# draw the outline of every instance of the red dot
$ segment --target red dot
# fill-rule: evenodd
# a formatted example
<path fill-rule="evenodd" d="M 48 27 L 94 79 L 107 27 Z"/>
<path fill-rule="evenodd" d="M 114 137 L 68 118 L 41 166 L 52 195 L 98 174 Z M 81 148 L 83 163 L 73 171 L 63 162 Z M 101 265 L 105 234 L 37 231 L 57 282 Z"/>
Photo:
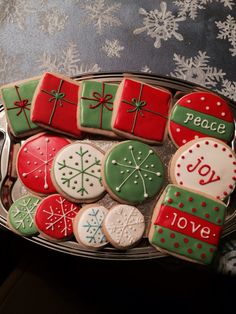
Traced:
<path fill-rule="evenodd" d="M 198 243 L 197 246 L 198 249 L 201 249 L 202 248 L 202 244 L 200 243 Z"/>
<path fill-rule="evenodd" d="M 227 157 L 232 158 L 233 157 L 232 154 L 228 154 L 230 155 Z"/>
<path fill-rule="evenodd" d="M 184 243 L 188 243 L 189 241 L 189 239 L 187 238 L 185 238 L 183 239 Z"/>
<path fill-rule="evenodd" d="M 193 201 L 193 198 L 191 197 L 190 196 L 188 200 L 191 202 Z"/>
<path fill-rule="evenodd" d="M 192 150 L 190 148 L 189 153 L 192 153 Z"/>
<path fill-rule="evenodd" d="M 183 185 L 183 182 L 181 181 L 178 183 L 181 185 Z"/>
<path fill-rule="evenodd" d="M 175 194 L 176 196 L 180 196 L 182 194 L 180 192 L 176 192 Z"/>
<path fill-rule="evenodd" d="M 171 233 L 170 236 L 171 238 L 175 238 L 175 234 L 173 233 Z"/>
<path fill-rule="evenodd" d="M 190 254 L 194 251 L 190 248 L 188 248 L 187 252 Z"/>
<path fill-rule="evenodd" d="M 226 197 L 228 194 L 225 190 L 223 193 Z"/>
<path fill-rule="evenodd" d="M 181 156 L 182 159 L 185 159 L 185 156 Z"/>
<path fill-rule="evenodd" d="M 224 147 L 223 146 L 222 151 L 226 151 L 226 148 Z"/>
<path fill-rule="evenodd" d="M 169 202 L 171 204 L 173 201 L 170 197 L 168 200 L 168 204 Z"/>
<path fill-rule="evenodd" d="M 236 173 L 236 169 L 235 168 L 234 173 Z"/>
<path fill-rule="evenodd" d="M 182 165 L 178 164 L 177 163 L 177 167 L 180 167 Z"/>
<path fill-rule="evenodd" d="M 158 233 L 161 233 L 159 234 L 163 233 L 163 229 L 160 228 L 158 231 Z"/>
<path fill-rule="evenodd" d="M 236 162 L 233 162 L 233 165 L 236 165 Z"/>
<path fill-rule="evenodd" d="M 221 223 L 221 221 L 223 220 L 219 219 L 218 218 L 217 223 Z"/>
<path fill-rule="evenodd" d="M 214 248 L 210 248 L 209 251 L 212 253 L 215 251 Z"/>
<path fill-rule="evenodd" d="M 166 241 L 164 240 L 166 239 L 162 238 L 159 240 L 163 243 Z"/>
<path fill-rule="evenodd" d="M 200 146 L 200 144 L 197 144 L 196 147 L 199 148 Z"/>
<path fill-rule="evenodd" d="M 217 148 L 218 146 L 218 144 L 214 144 L 214 147 Z"/>
<path fill-rule="evenodd" d="M 177 173 L 177 176 L 180 176 L 180 173 Z"/>
<path fill-rule="evenodd" d="M 184 205 L 183 203 L 179 203 L 178 205 L 181 209 L 182 207 L 183 209 Z"/>
<path fill-rule="evenodd" d="M 205 215 L 206 218 L 209 218 L 210 216 L 207 212 Z"/>
<path fill-rule="evenodd" d="M 205 259 L 206 258 L 206 254 L 204 253 L 202 253 L 201 256 L 202 259 Z"/>
<path fill-rule="evenodd" d="M 204 143 L 207 145 L 210 143 L 207 141 Z"/>
<path fill-rule="evenodd" d="M 192 208 L 192 211 L 193 213 L 197 211 L 196 208 Z"/>
<path fill-rule="evenodd" d="M 201 205 L 202 207 L 206 207 L 206 202 L 202 202 Z"/>
<path fill-rule="evenodd" d="M 229 185 L 229 188 L 232 189 L 233 189 L 233 185 Z"/>
<path fill-rule="evenodd" d="M 215 212 L 216 211 L 219 211 L 219 207 L 214 207 Z"/>
<path fill-rule="evenodd" d="M 179 247 L 179 243 L 177 242 L 175 242 L 174 245 L 175 248 L 178 248 Z"/>
<path fill-rule="evenodd" d="M 232 178 L 235 182 L 236 178 L 236 177 L 232 177 Z"/>
<path fill-rule="evenodd" d="M 220 196 L 215 197 L 218 199 L 220 199 Z"/>

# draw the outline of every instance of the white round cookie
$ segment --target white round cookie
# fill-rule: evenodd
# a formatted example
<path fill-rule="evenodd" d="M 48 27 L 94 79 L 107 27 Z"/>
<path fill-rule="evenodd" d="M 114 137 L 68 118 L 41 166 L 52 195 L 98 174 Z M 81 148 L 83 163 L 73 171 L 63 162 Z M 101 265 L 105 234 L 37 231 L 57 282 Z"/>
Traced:
<path fill-rule="evenodd" d="M 115 247 L 119 249 L 127 249 L 133 247 L 141 239 L 145 229 L 144 217 L 140 211 L 136 208 L 132 206 L 128 205 L 121 204 L 115 206 L 110 209 L 104 220 L 103 226 L 103 230 L 109 242 Z"/>
<path fill-rule="evenodd" d="M 81 142 L 75 142 L 72 144 L 68 145 L 59 151 L 54 160 L 51 174 L 56 190 L 66 198 L 75 202 L 91 202 L 97 200 L 103 196 L 105 190 L 102 184 L 101 171 L 101 162 L 104 155 L 102 151 L 93 145 Z"/>
<path fill-rule="evenodd" d="M 98 204 L 92 204 L 83 207 L 80 211 L 76 217 L 73 222 L 73 230 L 75 237 L 80 244 L 86 247 L 91 248 L 98 249 L 104 247 L 108 242 L 102 230 L 102 224 L 106 215 L 107 215 L 108 211 L 105 207 Z"/>

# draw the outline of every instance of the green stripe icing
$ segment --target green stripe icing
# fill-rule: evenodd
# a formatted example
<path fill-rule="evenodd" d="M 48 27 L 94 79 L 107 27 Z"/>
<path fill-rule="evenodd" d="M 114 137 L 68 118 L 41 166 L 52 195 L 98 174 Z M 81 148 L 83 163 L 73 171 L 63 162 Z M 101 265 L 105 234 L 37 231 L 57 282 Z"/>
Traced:
<path fill-rule="evenodd" d="M 14 134 L 17 136 L 25 133 L 30 131 L 39 129 L 39 127 L 30 120 L 30 111 L 32 99 L 36 88 L 40 80 L 32 80 L 22 83 L 17 84 L 18 89 L 13 85 L 9 87 L 3 88 L 1 90 L 2 97 L 7 110 L 5 111 L 8 116 L 9 121 Z M 20 106 L 20 101 L 26 101 L 26 105 L 24 111 Z M 18 106 L 15 104 L 17 102 Z"/>
<path fill-rule="evenodd" d="M 234 125 L 232 122 L 228 122 L 215 117 L 181 106 L 177 104 L 173 110 L 171 117 L 171 121 L 193 130 L 204 134 L 213 137 L 227 141 L 230 139 L 234 132 Z"/>
<path fill-rule="evenodd" d="M 154 232 L 153 237 L 151 241 L 152 244 L 157 246 L 170 252 L 178 254 L 201 262 L 205 264 L 210 264 L 214 256 L 214 252 L 217 250 L 215 246 L 190 237 L 163 227 L 158 226 L 154 226 Z M 161 233 L 158 232 L 159 229 L 161 229 Z M 191 250 L 191 254 L 189 251 L 187 250 Z M 213 252 L 210 251 L 212 248 Z M 202 246 L 199 248 L 198 246 Z"/>
<path fill-rule="evenodd" d="M 40 198 L 35 197 L 30 195 L 31 196 L 26 196 L 19 199 L 14 202 L 11 206 L 8 213 L 9 217 L 9 221 L 12 228 L 16 230 L 16 232 L 17 232 L 24 236 L 31 236 L 37 233 L 38 232 L 34 224 L 34 217 L 36 210 L 37 207 L 40 201 Z"/>
<path fill-rule="evenodd" d="M 224 221 L 225 213 L 226 209 L 226 205 L 213 200 L 203 196 L 204 195 L 194 193 L 187 190 L 182 189 L 179 187 L 173 185 L 169 185 L 166 190 L 165 196 L 162 204 L 173 207 L 177 209 L 208 221 L 214 224 L 219 225 L 223 225 Z M 207 213 L 208 218 L 205 217 Z"/>

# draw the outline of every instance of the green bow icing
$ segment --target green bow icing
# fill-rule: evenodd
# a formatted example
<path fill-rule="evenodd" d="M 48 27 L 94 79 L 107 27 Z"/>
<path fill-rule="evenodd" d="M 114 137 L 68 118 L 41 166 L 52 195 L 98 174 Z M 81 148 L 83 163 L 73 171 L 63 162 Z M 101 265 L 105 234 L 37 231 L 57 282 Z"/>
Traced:
<path fill-rule="evenodd" d="M 65 94 L 57 91 L 56 90 L 52 90 L 51 93 L 52 96 L 54 96 L 50 98 L 49 101 L 50 102 L 54 100 L 59 101 L 59 106 L 62 107 L 62 100 L 65 96 Z"/>
<path fill-rule="evenodd" d="M 142 107 L 146 106 L 146 101 L 142 100 L 142 101 L 135 99 L 137 98 L 132 98 L 132 105 L 136 108 L 132 109 L 126 111 L 129 113 L 131 113 L 136 111 L 138 114 L 138 111 L 141 115 L 142 116 L 143 116 Z"/>

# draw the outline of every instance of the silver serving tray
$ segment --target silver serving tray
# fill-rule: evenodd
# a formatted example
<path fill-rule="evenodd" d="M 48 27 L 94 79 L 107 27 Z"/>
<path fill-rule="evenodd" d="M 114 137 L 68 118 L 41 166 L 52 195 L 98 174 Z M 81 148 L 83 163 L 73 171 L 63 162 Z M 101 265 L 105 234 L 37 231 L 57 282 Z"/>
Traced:
<path fill-rule="evenodd" d="M 7 225 L 7 212 L 12 202 L 22 196 L 27 194 L 26 189 L 22 186 L 17 177 L 15 166 L 15 160 L 17 152 L 22 142 L 11 138 L 8 131 L 4 110 L 0 103 L 0 226 L 6 229 L 9 229 Z M 60 252 L 87 258 L 117 260 L 136 260 L 160 258 L 166 256 L 151 246 L 147 240 L 147 231 L 142 240 L 137 247 L 124 251 L 119 251 L 113 248 L 109 245 L 101 250 L 97 251 L 83 248 L 78 243 L 73 240 L 64 242 L 59 242 L 55 243 L 45 239 L 38 235 L 31 238 L 24 238 L 30 241 L 40 245 Z M 128 77 L 143 81 L 154 86 L 160 86 L 169 89 L 173 94 L 176 99 L 186 93 L 194 91 L 211 91 L 193 83 L 173 78 L 143 73 L 98 73 L 94 74 L 86 74 L 73 78 L 78 81 L 87 80 L 97 80 L 105 82 L 119 83 L 124 77 Z M 236 230 L 236 193 L 234 193 L 228 201 L 228 207 L 226 220 L 222 234 L 222 237 L 226 237 Z M 167 170 L 169 161 L 176 148 L 168 138 L 163 145 L 154 147 L 163 161 Z M 99 146 L 105 150 L 116 142 L 108 138 L 89 135 L 84 141 L 92 142 Z M 148 230 L 153 210 L 156 200 L 152 200 L 138 207 L 145 216 L 146 224 L 146 230 Z M 108 209 L 117 203 L 110 198 L 108 194 L 98 203 L 105 205 Z M 231 107 L 236 118 L 236 103 L 228 99 L 226 99 Z M 165 184 L 168 184 L 167 171 L 166 172 L 166 180 Z M 234 141 L 231 146 L 234 148 Z"/>

